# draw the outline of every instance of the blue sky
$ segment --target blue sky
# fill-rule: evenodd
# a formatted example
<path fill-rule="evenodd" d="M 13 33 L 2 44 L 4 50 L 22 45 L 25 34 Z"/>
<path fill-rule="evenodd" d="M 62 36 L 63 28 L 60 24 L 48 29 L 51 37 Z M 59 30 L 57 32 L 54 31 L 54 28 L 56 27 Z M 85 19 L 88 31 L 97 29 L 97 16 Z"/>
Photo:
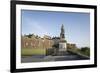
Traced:
<path fill-rule="evenodd" d="M 82 13 L 74 12 L 58 12 L 46 11 L 42 11 L 26 10 L 22 10 L 21 13 L 21 19 L 22 31 L 22 35 L 26 34 L 33 33 L 42 37 L 44 35 L 48 35 L 53 37 L 54 36 L 60 36 L 60 31 L 62 23 L 64 26 L 65 31 L 65 35 L 67 42 L 71 43 L 75 43 L 78 47 L 83 47 L 88 46 L 89 48 L 90 44 L 90 14 L 88 13 L 84 13 L 80 12 Z"/>

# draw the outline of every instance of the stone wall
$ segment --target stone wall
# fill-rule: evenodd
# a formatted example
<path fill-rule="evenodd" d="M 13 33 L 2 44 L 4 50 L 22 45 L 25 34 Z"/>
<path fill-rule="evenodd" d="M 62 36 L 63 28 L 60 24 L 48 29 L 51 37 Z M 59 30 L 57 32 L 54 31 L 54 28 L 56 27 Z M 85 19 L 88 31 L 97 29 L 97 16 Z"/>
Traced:
<path fill-rule="evenodd" d="M 45 38 L 37 38 L 33 37 L 29 38 L 27 37 L 22 37 L 21 40 L 21 48 L 34 48 L 34 49 L 38 48 L 45 49 L 52 48 L 53 43 L 54 44 L 53 40 Z"/>

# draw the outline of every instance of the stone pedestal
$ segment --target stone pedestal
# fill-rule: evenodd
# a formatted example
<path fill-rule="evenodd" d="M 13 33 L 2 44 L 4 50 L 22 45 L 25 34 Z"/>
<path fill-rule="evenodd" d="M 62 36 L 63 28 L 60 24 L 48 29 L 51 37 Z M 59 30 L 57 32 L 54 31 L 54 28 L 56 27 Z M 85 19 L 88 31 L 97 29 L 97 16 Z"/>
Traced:
<path fill-rule="evenodd" d="M 59 51 L 67 51 L 67 47 L 66 42 L 60 42 L 59 45 Z"/>

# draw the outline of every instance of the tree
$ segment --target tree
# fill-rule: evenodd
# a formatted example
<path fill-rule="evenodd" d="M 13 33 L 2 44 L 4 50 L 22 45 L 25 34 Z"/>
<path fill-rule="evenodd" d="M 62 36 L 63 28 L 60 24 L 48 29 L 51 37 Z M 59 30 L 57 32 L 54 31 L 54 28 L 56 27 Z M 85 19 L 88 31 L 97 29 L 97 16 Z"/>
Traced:
<path fill-rule="evenodd" d="M 89 51 L 91 49 L 88 47 L 83 47 L 82 46 L 81 51 L 86 52 L 84 51 Z"/>
<path fill-rule="evenodd" d="M 82 47 L 81 50 L 82 53 L 88 56 L 90 56 L 90 48 L 88 47 Z"/>
<path fill-rule="evenodd" d="M 59 48 L 59 44 L 55 44 L 51 47 L 58 48 Z"/>
<path fill-rule="evenodd" d="M 34 35 L 32 34 L 27 34 L 29 35 L 24 35 L 29 38 L 30 38 Z"/>

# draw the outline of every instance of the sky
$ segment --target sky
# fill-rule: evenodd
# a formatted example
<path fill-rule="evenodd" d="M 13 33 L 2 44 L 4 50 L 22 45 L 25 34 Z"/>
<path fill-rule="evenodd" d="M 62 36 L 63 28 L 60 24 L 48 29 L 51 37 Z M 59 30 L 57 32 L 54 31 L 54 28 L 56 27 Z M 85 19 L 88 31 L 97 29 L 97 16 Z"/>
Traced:
<path fill-rule="evenodd" d="M 68 43 L 73 43 L 77 45 L 77 47 L 90 47 L 90 15 L 89 13 L 75 12 L 64 12 L 48 11 L 44 11 L 28 10 L 21 10 L 21 21 L 22 35 L 26 34 L 33 33 L 36 35 L 38 35 L 42 37 L 45 35 L 48 35 L 52 37 L 55 36 L 59 37 L 60 35 L 62 23 L 64 25 L 65 33 L 65 37 Z"/>

